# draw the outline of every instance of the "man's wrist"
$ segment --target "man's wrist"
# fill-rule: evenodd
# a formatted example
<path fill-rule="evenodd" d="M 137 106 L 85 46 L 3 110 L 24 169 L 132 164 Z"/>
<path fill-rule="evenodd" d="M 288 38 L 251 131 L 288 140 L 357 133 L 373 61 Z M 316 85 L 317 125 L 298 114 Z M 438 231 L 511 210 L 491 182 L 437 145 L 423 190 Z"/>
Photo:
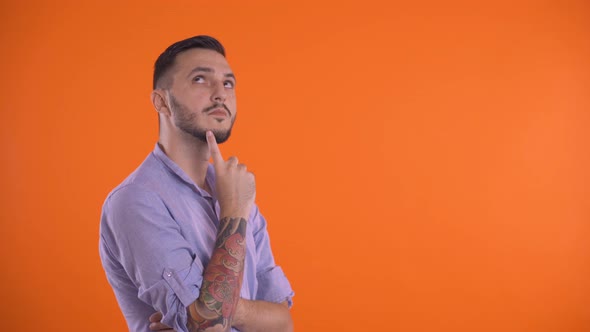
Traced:
<path fill-rule="evenodd" d="M 221 210 L 220 213 L 220 220 L 226 219 L 230 220 L 231 219 L 243 219 L 248 222 L 249 216 L 249 212 L 239 211 L 227 211 Z"/>
<path fill-rule="evenodd" d="M 232 326 L 237 327 L 241 326 L 246 319 L 248 310 L 249 301 L 239 297 L 238 302 L 236 308 L 235 314 L 233 318 Z"/>

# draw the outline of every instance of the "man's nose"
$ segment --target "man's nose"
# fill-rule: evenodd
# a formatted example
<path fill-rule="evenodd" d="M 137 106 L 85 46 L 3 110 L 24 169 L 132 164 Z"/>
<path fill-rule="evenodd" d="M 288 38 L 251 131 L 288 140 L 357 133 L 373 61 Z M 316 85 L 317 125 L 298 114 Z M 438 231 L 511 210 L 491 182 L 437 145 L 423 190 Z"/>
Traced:
<path fill-rule="evenodd" d="M 227 92 L 224 86 L 224 82 L 219 82 L 213 85 L 213 89 L 211 97 L 211 100 L 216 103 L 224 103 L 226 99 L 227 95 Z"/>

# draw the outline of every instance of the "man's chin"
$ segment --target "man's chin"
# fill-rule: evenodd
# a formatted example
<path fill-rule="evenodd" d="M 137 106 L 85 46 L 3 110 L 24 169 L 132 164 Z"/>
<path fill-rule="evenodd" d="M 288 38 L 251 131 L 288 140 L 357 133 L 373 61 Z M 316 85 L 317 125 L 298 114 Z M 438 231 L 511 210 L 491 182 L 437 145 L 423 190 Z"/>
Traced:
<path fill-rule="evenodd" d="M 227 141 L 231 135 L 231 129 L 227 130 L 211 130 L 213 133 L 215 137 L 217 143 L 219 144 L 223 143 Z M 193 133 L 193 136 L 197 138 L 203 142 L 207 143 L 206 135 L 206 131 L 199 131 Z"/>
<path fill-rule="evenodd" d="M 226 130 L 228 131 L 219 132 L 213 131 L 217 143 L 219 144 L 223 143 L 228 140 L 231 134 L 231 130 Z"/>

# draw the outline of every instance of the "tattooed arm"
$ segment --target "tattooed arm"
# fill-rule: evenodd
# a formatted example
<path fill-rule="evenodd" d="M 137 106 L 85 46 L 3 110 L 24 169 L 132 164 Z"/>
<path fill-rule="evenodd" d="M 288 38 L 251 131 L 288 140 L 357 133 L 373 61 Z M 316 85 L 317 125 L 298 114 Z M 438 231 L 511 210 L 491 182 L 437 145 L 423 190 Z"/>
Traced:
<path fill-rule="evenodd" d="M 204 272 L 204 276 L 199 297 L 192 305 L 187 308 L 188 314 L 188 326 L 190 331 L 203 331 L 213 326 L 225 331 L 231 327 L 241 287 L 246 249 L 245 244 L 247 221 L 243 218 L 231 218 L 227 217 L 220 220 L 219 231 L 211 259 Z"/>
<path fill-rule="evenodd" d="M 220 222 L 220 227 L 211 260 L 204 271 L 204 276 L 199 298 L 188 308 L 189 318 L 188 326 L 190 331 L 213 330 L 227 330 L 229 325 L 243 332 L 254 332 L 258 331 L 271 332 L 288 332 L 293 331 L 293 324 L 288 307 L 288 302 L 279 303 L 257 300 L 248 300 L 239 298 L 246 249 L 244 240 L 247 224 L 245 218 L 223 218 Z M 161 323 L 162 313 L 155 313 L 148 319 L 151 323 L 149 327 L 151 331 L 173 331 L 170 327 Z"/>
<path fill-rule="evenodd" d="M 235 233 L 231 227 L 221 228 L 211 261 L 205 270 L 205 275 L 201 291 L 201 296 L 206 292 L 210 294 L 205 297 L 204 303 L 212 303 L 216 312 L 221 312 L 222 326 L 227 322 L 224 306 L 220 306 L 219 302 L 226 298 L 228 304 L 232 297 L 230 288 L 232 279 L 219 278 L 221 274 L 208 272 L 214 263 L 212 270 L 231 274 L 242 273 L 245 250 L 242 240 L 244 235 L 238 227 Z M 293 324 L 287 301 L 280 303 L 264 301 L 255 301 L 239 298 L 236 305 L 231 325 L 243 332 L 285 332 L 293 330 Z M 234 295 L 238 298 L 240 286 L 238 285 Z M 222 283 L 218 283 L 217 278 L 229 285 L 226 286 Z M 245 220 L 243 230 L 245 233 Z"/>

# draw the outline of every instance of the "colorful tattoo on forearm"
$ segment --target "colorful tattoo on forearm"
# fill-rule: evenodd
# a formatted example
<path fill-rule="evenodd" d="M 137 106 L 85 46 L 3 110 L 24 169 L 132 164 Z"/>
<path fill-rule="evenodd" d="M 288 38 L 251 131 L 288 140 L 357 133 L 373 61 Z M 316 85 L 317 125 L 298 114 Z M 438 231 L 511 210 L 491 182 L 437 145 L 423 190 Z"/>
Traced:
<path fill-rule="evenodd" d="M 223 218 L 219 224 L 219 231 L 211 259 L 205 270 L 199 298 L 189 308 L 188 326 L 190 331 L 203 331 L 208 328 L 220 324 L 224 330 L 229 330 L 240 293 L 246 249 L 246 234 L 247 220 L 242 218 Z"/>

